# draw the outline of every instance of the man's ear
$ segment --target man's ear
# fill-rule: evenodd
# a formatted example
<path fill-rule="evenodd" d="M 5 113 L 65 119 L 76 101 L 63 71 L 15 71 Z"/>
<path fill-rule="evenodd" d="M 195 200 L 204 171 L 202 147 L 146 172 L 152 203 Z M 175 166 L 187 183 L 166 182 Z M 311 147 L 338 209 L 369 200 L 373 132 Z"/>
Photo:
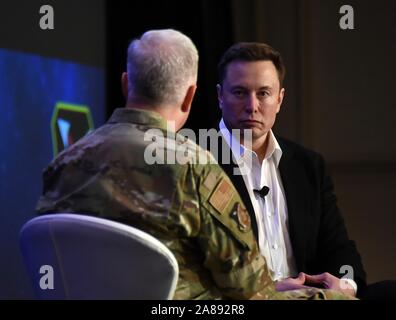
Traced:
<path fill-rule="evenodd" d="M 128 99 L 128 75 L 125 71 L 124 73 L 123 71 L 121 79 L 122 92 L 126 100 Z"/>
<path fill-rule="evenodd" d="M 279 93 L 278 99 L 277 114 L 280 111 L 281 105 L 282 104 L 285 92 L 285 90 L 286 89 L 282 88 Z"/>
<path fill-rule="evenodd" d="M 220 109 L 222 109 L 223 105 L 222 104 L 222 88 L 220 84 L 217 84 L 216 87 L 217 91 L 217 95 Z"/>
<path fill-rule="evenodd" d="M 186 94 L 181 107 L 182 112 L 187 112 L 187 114 L 190 110 L 193 99 L 196 91 L 197 87 L 196 85 L 191 85 L 187 90 Z"/>

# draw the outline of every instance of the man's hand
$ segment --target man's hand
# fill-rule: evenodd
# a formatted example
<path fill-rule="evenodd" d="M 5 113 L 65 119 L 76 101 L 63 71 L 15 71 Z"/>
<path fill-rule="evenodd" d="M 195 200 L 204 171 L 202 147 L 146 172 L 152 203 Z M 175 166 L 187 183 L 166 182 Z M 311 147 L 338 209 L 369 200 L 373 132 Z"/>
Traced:
<path fill-rule="evenodd" d="M 329 273 L 324 273 L 317 275 L 310 275 L 300 272 L 298 278 L 288 278 L 284 280 L 277 282 L 275 285 L 276 290 L 281 292 L 282 291 L 302 289 L 310 288 L 311 287 L 329 289 L 333 290 L 338 291 L 344 294 L 355 297 L 356 293 L 353 287 L 347 281 L 338 278 L 334 276 Z"/>
<path fill-rule="evenodd" d="M 305 281 L 306 283 L 305 273 L 300 272 L 298 277 L 296 278 L 288 278 L 278 282 L 276 282 L 275 287 L 278 292 L 284 291 L 302 289 L 310 288 L 309 287 L 304 285 Z"/>
<path fill-rule="evenodd" d="M 305 285 L 312 286 L 316 286 L 320 285 L 326 289 L 330 289 L 341 292 L 341 293 L 355 297 L 356 293 L 354 289 L 351 284 L 344 280 L 336 277 L 327 272 L 317 275 L 312 275 L 304 274 L 305 280 Z"/>

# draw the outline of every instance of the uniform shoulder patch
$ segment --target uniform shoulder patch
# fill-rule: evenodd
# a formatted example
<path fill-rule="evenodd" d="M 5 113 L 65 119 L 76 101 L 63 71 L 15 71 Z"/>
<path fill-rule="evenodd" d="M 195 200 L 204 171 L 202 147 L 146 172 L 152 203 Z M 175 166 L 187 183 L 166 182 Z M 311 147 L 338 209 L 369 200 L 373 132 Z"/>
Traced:
<path fill-rule="evenodd" d="M 234 192 L 233 191 L 232 185 L 228 181 L 223 178 L 218 185 L 209 200 L 209 203 L 221 214 L 222 214 L 228 205 L 233 199 Z"/>
<path fill-rule="evenodd" d="M 239 228 L 242 232 L 247 232 L 251 230 L 251 222 L 249 214 L 245 208 L 244 207 L 244 206 L 239 203 L 238 203 L 236 207 L 237 216 L 238 220 Z"/>
<path fill-rule="evenodd" d="M 209 190 L 213 190 L 216 185 L 217 180 L 217 176 L 214 172 L 210 172 L 207 176 L 203 184 Z"/>

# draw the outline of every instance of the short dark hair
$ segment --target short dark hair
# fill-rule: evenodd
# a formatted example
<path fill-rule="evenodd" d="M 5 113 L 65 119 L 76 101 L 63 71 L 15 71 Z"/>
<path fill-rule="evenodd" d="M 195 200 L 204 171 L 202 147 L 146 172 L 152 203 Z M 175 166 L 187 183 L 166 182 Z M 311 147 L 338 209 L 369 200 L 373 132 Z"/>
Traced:
<path fill-rule="evenodd" d="M 272 61 L 277 71 L 281 89 L 283 86 L 283 81 L 286 73 L 286 69 L 281 56 L 280 53 L 270 46 L 264 43 L 250 42 L 241 42 L 235 44 L 228 49 L 223 55 L 218 65 L 218 71 L 219 81 L 221 85 L 226 77 L 227 67 L 231 62 L 236 61 L 244 61 L 248 62 L 259 61 Z"/>

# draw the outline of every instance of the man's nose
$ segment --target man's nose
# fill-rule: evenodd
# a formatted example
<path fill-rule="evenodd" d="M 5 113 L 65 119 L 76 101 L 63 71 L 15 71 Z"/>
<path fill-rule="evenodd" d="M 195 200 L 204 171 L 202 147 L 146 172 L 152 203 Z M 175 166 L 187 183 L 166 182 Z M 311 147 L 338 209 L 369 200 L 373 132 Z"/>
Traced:
<path fill-rule="evenodd" d="M 257 112 L 258 108 L 258 100 L 255 94 L 253 93 L 247 96 L 245 103 L 245 111 L 249 114 Z"/>

